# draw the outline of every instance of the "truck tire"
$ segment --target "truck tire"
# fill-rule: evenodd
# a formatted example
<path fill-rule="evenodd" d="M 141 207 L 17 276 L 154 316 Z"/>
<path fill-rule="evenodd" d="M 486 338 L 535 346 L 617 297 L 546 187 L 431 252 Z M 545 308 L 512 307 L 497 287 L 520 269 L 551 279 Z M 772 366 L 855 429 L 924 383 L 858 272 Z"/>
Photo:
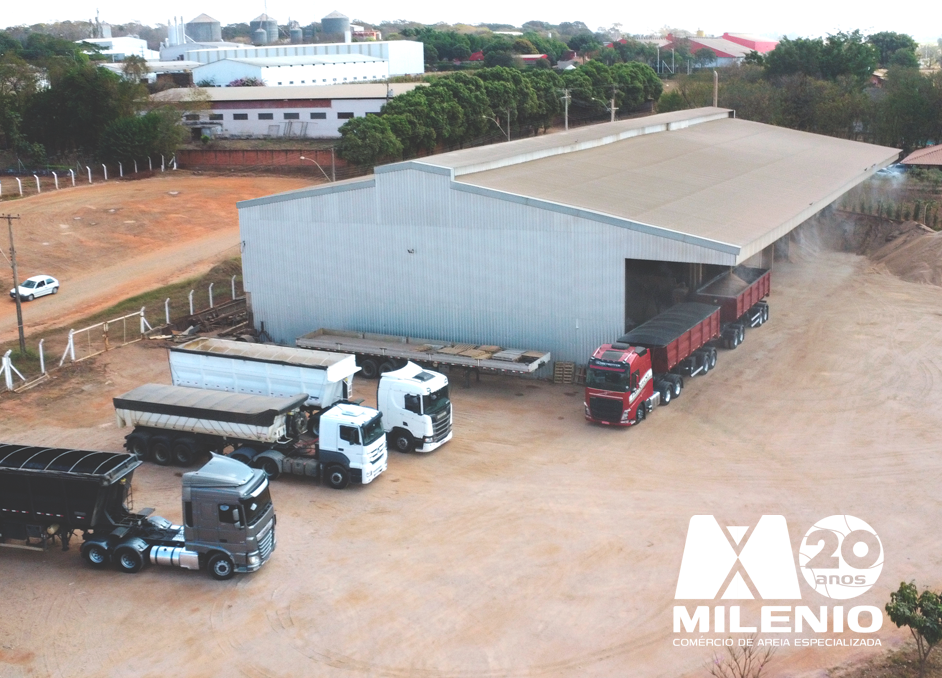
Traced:
<path fill-rule="evenodd" d="M 192 438 L 188 437 L 182 437 L 174 440 L 172 450 L 174 463 L 179 466 L 184 467 L 192 466 L 195 462 L 199 451 L 196 441 Z"/>
<path fill-rule="evenodd" d="M 146 431 L 136 431 L 128 435 L 126 439 L 125 447 L 127 451 L 142 460 L 147 460 L 149 456 L 148 449 L 148 444 L 150 436 Z"/>
<path fill-rule="evenodd" d="M 680 397 L 683 387 L 683 379 L 680 375 L 676 375 L 670 374 L 667 378 L 670 384 L 672 391 L 672 395 L 674 399 Z"/>
<path fill-rule="evenodd" d="M 265 473 L 269 480 L 275 480 L 280 476 L 281 470 L 278 464 L 275 460 L 268 457 L 264 457 L 255 460 L 255 461 L 252 465 Z"/>
<path fill-rule="evenodd" d="M 415 441 L 413 437 L 409 432 L 402 429 L 396 429 L 391 433 L 392 443 L 392 447 L 399 452 L 404 453 L 409 453 L 414 451 L 415 447 Z"/>
<path fill-rule="evenodd" d="M 387 360 L 378 366 L 378 373 L 380 376 L 388 372 L 393 371 L 397 369 L 396 363 L 392 360 Z"/>
<path fill-rule="evenodd" d="M 737 345 L 743 343 L 745 336 L 745 327 L 741 325 L 739 328 L 738 333 L 738 341 Z"/>
<path fill-rule="evenodd" d="M 672 384 L 664 382 L 659 390 L 661 397 L 661 406 L 667 406 L 671 402 L 673 391 Z"/>
<path fill-rule="evenodd" d="M 235 449 L 229 456 L 233 459 L 251 466 L 253 460 L 258 453 L 255 449 L 245 446 Z"/>
<path fill-rule="evenodd" d="M 290 429 L 289 434 L 299 437 L 308 431 L 308 421 L 306 415 L 302 412 L 299 411 L 294 413 L 291 417 L 290 422 Z"/>
<path fill-rule="evenodd" d="M 232 560 L 227 554 L 217 553 L 212 556 L 208 561 L 207 568 L 214 579 L 219 580 L 229 580 L 235 573 L 235 568 Z"/>
<path fill-rule="evenodd" d="M 98 568 L 104 568 L 110 561 L 110 556 L 107 550 L 103 545 L 96 543 L 92 543 L 82 547 L 82 557 L 92 566 Z"/>
<path fill-rule="evenodd" d="M 647 413 L 645 403 L 640 403 L 636 411 L 636 418 L 635 423 L 636 425 L 642 422 L 646 417 Z"/>
<path fill-rule="evenodd" d="M 702 369 L 701 375 L 706 375 L 710 370 L 710 358 L 708 353 L 704 352 L 699 357 L 701 361 Z"/>
<path fill-rule="evenodd" d="M 364 358 L 360 364 L 361 369 L 360 374 L 367 379 L 375 379 L 379 374 L 378 362 L 372 358 Z"/>
<path fill-rule="evenodd" d="M 766 303 L 766 305 L 764 305 L 762 310 L 763 314 L 763 318 L 762 322 L 763 324 L 769 320 L 770 310 L 769 312 L 769 307 Z"/>
<path fill-rule="evenodd" d="M 710 368 L 711 369 L 715 368 L 717 360 L 717 352 L 715 348 L 711 348 L 709 352 L 709 356 Z"/>
<path fill-rule="evenodd" d="M 169 436 L 159 435 L 151 437 L 148 445 L 150 453 L 150 457 L 153 462 L 159 465 L 166 466 L 170 464 L 173 459 L 173 450 Z"/>
<path fill-rule="evenodd" d="M 131 574 L 137 573 L 143 568 L 145 563 L 143 555 L 139 551 L 127 546 L 117 548 L 113 557 L 120 571 Z"/>
<path fill-rule="evenodd" d="M 341 490 L 347 487 L 349 483 L 349 470 L 340 465 L 331 465 L 325 470 L 324 479 L 327 485 L 334 489 Z"/>

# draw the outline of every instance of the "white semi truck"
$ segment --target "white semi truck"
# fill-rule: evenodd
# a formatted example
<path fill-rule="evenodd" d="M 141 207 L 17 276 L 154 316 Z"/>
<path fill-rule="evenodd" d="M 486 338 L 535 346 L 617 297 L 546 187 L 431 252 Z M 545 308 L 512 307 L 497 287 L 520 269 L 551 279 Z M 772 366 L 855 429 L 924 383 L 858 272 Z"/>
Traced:
<path fill-rule="evenodd" d="M 177 385 L 240 393 L 274 396 L 286 396 L 304 393 L 309 395 L 302 408 L 311 414 L 311 427 L 323 438 L 325 412 L 338 403 L 350 400 L 353 392 L 353 376 L 358 370 L 355 355 L 299 348 L 247 343 L 214 338 L 200 338 L 170 349 L 169 355 L 172 383 Z M 448 389 L 448 379 L 442 374 L 407 363 L 396 370 L 384 373 L 379 382 L 377 403 L 390 446 L 401 452 L 431 452 L 452 438 L 452 411 Z"/>
<path fill-rule="evenodd" d="M 145 384 L 113 400 L 119 427 L 134 427 L 126 437 L 125 447 L 142 459 L 150 459 L 161 465 L 191 466 L 199 455 L 211 451 L 222 452 L 231 448 L 231 457 L 262 470 L 272 479 L 284 473 L 321 479 L 334 489 L 343 489 L 351 482 L 368 484 L 387 468 L 387 450 L 381 414 L 375 409 L 348 404 L 338 404 L 320 412 L 320 437 L 313 440 L 301 440 L 308 423 L 301 409 L 310 396 L 302 393 L 287 397 L 262 396 L 159 384 Z"/>

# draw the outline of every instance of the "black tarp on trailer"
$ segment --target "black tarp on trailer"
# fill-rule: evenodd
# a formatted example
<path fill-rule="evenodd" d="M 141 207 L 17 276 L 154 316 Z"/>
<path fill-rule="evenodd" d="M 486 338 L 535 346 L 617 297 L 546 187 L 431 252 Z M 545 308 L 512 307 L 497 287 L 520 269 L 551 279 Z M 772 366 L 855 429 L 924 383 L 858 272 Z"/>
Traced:
<path fill-rule="evenodd" d="M 11 538 L 19 531 L 13 526 L 36 525 L 44 527 L 55 524 L 65 531 L 86 530 L 120 524 L 128 515 L 126 502 L 133 471 L 142 463 L 135 456 L 121 453 L 29 446 L 0 443 L 0 533 Z"/>
<path fill-rule="evenodd" d="M 667 346 L 708 318 L 717 311 L 719 307 L 701 303 L 689 302 L 674 306 L 652 319 L 646 322 L 619 338 L 618 342 L 624 344 L 651 348 Z"/>

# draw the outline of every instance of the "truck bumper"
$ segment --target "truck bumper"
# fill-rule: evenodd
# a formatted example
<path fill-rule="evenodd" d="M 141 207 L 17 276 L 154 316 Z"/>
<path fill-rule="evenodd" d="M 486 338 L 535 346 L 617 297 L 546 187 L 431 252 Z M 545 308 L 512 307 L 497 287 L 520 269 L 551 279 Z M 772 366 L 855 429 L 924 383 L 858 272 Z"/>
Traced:
<path fill-rule="evenodd" d="M 362 484 L 368 484 L 371 482 L 387 469 L 387 456 L 385 455 L 373 465 L 363 468 L 361 471 Z"/>
<path fill-rule="evenodd" d="M 425 442 L 420 446 L 416 445 L 415 452 L 426 453 L 431 452 L 437 449 L 452 439 L 453 435 L 453 431 L 449 431 L 446 437 L 440 441 L 436 442 Z"/>

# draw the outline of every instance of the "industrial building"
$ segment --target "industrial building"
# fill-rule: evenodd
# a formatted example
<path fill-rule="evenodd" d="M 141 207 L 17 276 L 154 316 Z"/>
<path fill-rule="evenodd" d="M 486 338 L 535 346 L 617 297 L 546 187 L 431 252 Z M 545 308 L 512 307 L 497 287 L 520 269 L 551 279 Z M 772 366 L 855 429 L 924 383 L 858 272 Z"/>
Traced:
<path fill-rule="evenodd" d="M 156 60 L 160 58 L 159 52 L 149 49 L 145 40 L 132 36 L 123 36 L 121 37 L 97 38 L 87 38 L 75 42 L 97 45 L 100 49 L 99 53 L 106 56 L 113 61 L 122 61 L 128 56 L 136 56 L 148 60 Z"/>
<path fill-rule="evenodd" d="M 420 83 L 327 85 L 325 86 L 245 87 L 209 88 L 203 91 L 209 100 L 209 110 L 190 111 L 184 110 L 184 122 L 198 136 L 340 138 L 339 128 L 349 119 L 379 112 L 390 98 L 424 85 Z M 151 100 L 157 103 L 185 103 L 192 95 L 192 89 L 170 89 L 152 95 Z M 200 98 L 200 108 L 206 103 Z"/>
<path fill-rule="evenodd" d="M 188 49 L 183 59 L 207 64 L 227 59 L 283 58 L 287 60 L 309 57 L 358 55 L 388 62 L 389 76 L 419 74 L 424 74 L 424 45 L 420 42 L 404 40 L 397 41 L 384 41 L 307 44 L 300 45 L 242 46 L 222 48 Z"/>
<path fill-rule="evenodd" d="M 741 263 L 771 267 L 775 248 L 787 245 L 789 232 L 898 157 L 898 150 L 740 120 L 727 109 L 703 108 L 615 122 L 377 167 L 371 176 L 239 202 L 244 280 L 256 327 L 262 325 L 277 342 L 291 345 L 297 337 L 320 327 L 549 350 L 556 359 L 584 363 L 593 350 L 671 303 L 671 297 Z"/>
<path fill-rule="evenodd" d="M 199 65 L 193 69 L 193 80 L 202 86 L 223 87 L 234 81 L 247 78 L 253 78 L 262 82 L 267 86 L 315 85 L 328 85 L 385 80 L 390 77 L 389 62 L 383 59 L 359 54 L 325 54 L 313 56 L 232 58 Z"/>

